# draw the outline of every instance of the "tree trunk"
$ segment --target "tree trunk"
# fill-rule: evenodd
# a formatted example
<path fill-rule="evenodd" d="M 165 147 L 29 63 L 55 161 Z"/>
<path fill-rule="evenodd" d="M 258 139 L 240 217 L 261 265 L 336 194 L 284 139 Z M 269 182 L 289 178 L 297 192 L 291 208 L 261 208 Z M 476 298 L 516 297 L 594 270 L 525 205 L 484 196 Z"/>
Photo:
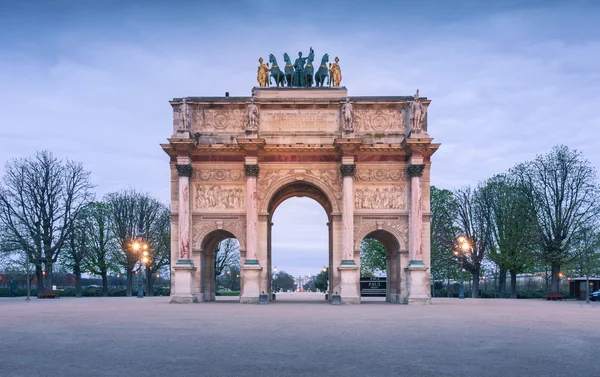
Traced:
<path fill-rule="evenodd" d="M 45 281 L 44 286 L 48 288 L 46 289 L 52 290 L 53 282 L 53 264 L 52 262 L 48 263 L 47 261 L 46 266 L 46 270 Z"/>
<path fill-rule="evenodd" d="M 37 280 L 36 289 L 38 293 L 41 293 L 44 288 L 43 279 L 43 273 L 41 265 L 36 265 L 36 276 Z"/>
<path fill-rule="evenodd" d="M 153 284 L 154 282 L 152 278 L 153 274 L 147 274 L 146 278 L 147 280 L 146 282 L 147 296 L 153 296 L 154 291 L 153 288 Z"/>
<path fill-rule="evenodd" d="M 101 270 L 102 283 L 103 287 L 103 297 L 108 297 L 108 288 L 107 271 L 105 270 Z"/>
<path fill-rule="evenodd" d="M 559 292 L 560 290 L 559 284 L 560 280 L 558 275 L 560 271 L 560 265 L 555 264 L 551 264 L 551 271 L 552 273 L 551 278 L 551 282 L 550 291 L 555 292 Z"/>
<path fill-rule="evenodd" d="M 589 275 L 586 274 L 586 304 L 590 304 L 590 288 Z"/>
<path fill-rule="evenodd" d="M 447 296 L 449 299 L 450 295 L 450 275 L 448 275 L 447 278 Z"/>
<path fill-rule="evenodd" d="M 126 275 L 127 273 L 126 291 L 126 295 L 127 297 L 131 297 L 132 295 L 132 287 L 133 273 L 131 270 L 127 270 Z"/>
<path fill-rule="evenodd" d="M 73 270 L 73 271 L 75 275 L 75 281 L 76 297 L 81 299 L 82 295 L 81 276 L 81 270 L 79 265 L 76 265 Z"/>
<path fill-rule="evenodd" d="M 512 299 L 516 299 L 517 297 L 517 275 L 516 271 L 510 271 L 510 275 L 511 279 L 510 284 L 510 298 Z"/>
<path fill-rule="evenodd" d="M 506 269 L 504 268 L 500 268 L 499 277 L 499 286 L 498 293 L 500 298 L 506 298 Z"/>
<path fill-rule="evenodd" d="M 474 298 L 479 298 L 479 271 L 475 272 L 477 273 L 472 273 L 472 278 L 471 293 L 471 297 Z"/>

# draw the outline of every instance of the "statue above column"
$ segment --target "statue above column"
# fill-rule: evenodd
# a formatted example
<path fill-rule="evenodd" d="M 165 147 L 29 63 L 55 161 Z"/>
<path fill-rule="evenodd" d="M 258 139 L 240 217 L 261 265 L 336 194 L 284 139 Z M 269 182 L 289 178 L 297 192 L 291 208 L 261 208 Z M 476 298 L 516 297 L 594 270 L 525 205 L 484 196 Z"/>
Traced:
<path fill-rule="evenodd" d="M 410 115 L 410 134 L 419 135 L 423 133 L 427 134 L 426 133 L 426 129 L 424 129 L 424 122 L 426 115 L 427 111 L 427 107 L 420 101 L 419 96 L 419 90 L 417 89 L 416 93 L 413 98 L 415 99 L 408 102 L 409 109 Z"/>

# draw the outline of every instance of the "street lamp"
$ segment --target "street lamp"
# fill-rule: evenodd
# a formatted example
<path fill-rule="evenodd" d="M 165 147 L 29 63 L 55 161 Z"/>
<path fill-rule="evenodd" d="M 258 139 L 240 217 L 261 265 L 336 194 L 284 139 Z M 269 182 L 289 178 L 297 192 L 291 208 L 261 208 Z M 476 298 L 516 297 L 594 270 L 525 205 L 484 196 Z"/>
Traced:
<path fill-rule="evenodd" d="M 138 289 L 137 298 L 144 298 L 142 285 L 143 283 L 143 266 L 149 262 L 149 247 L 143 235 L 137 234 L 132 244 L 133 251 L 139 254 L 139 260 Z"/>
<path fill-rule="evenodd" d="M 464 256 L 472 251 L 472 248 L 467 237 L 463 235 L 459 235 L 455 240 L 454 251 L 454 255 L 460 258 L 460 284 L 459 299 L 464 299 L 464 292 L 463 271 L 463 262 Z"/>

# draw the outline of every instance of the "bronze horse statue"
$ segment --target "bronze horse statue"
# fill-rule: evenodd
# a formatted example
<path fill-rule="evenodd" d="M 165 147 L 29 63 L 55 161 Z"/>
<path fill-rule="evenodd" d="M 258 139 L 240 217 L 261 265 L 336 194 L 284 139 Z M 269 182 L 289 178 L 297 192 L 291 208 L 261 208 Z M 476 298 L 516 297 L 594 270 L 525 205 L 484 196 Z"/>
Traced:
<path fill-rule="evenodd" d="M 305 86 L 310 88 L 313 84 L 314 80 L 313 81 L 314 69 L 313 64 L 312 64 L 314 60 L 314 51 L 311 46 L 310 51 L 310 52 L 307 58 L 307 63 L 305 67 Z"/>
<path fill-rule="evenodd" d="M 293 65 L 289 56 L 286 52 L 283 56 L 286 64 L 284 69 L 285 75 L 285 79 L 288 87 L 292 87 L 292 77 L 294 73 L 294 70 Z"/>
<path fill-rule="evenodd" d="M 271 67 L 270 71 L 271 75 L 275 80 L 277 87 L 284 87 L 284 82 L 285 76 L 283 72 L 279 69 L 278 64 L 274 55 L 270 53 L 269 58 L 269 62 L 271 63 Z"/>
<path fill-rule="evenodd" d="M 317 87 L 320 86 L 322 87 L 325 82 L 325 80 L 329 75 L 327 64 L 329 60 L 328 54 L 326 52 L 322 58 L 320 66 L 318 70 L 315 75 L 315 83 Z"/>

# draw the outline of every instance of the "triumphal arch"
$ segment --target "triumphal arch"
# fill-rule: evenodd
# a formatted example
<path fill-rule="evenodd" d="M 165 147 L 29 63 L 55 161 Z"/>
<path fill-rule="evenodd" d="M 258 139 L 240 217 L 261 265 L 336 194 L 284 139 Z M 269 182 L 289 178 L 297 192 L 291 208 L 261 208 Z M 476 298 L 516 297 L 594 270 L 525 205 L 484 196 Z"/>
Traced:
<path fill-rule="evenodd" d="M 284 200 L 296 196 L 310 197 L 322 205 L 328 215 L 330 300 L 345 303 L 360 303 L 360 243 L 366 237 L 379 239 L 387 250 L 387 301 L 398 303 L 430 303 L 429 267 L 430 263 L 430 157 L 439 147 L 428 134 L 426 110 L 431 100 L 415 96 L 349 96 L 346 88 L 341 86 L 297 87 L 254 87 L 250 97 L 189 97 L 173 99 L 173 134 L 162 147 L 170 157 L 172 224 L 172 276 L 171 302 L 199 302 L 215 300 L 214 253 L 218 242 L 234 236 L 240 243 L 241 288 L 240 303 L 258 302 L 261 293 L 271 297 L 271 234 L 273 212 Z"/>

